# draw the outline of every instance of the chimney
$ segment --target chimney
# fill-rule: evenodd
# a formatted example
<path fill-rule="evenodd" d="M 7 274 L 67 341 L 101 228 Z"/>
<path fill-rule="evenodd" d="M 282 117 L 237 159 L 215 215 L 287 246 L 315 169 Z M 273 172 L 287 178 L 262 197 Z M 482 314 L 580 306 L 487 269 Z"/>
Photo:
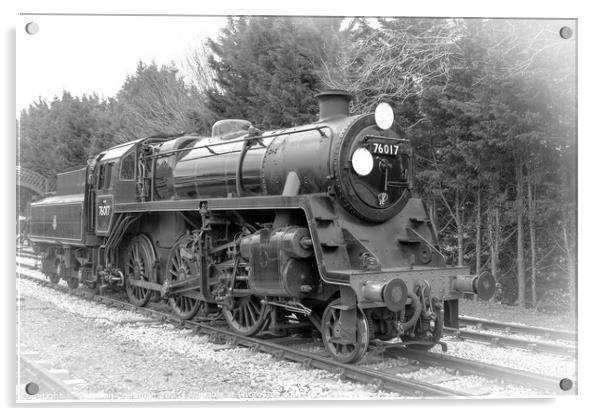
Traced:
<path fill-rule="evenodd" d="M 353 98 L 351 94 L 344 90 L 328 90 L 317 94 L 316 97 L 318 99 L 319 107 L 319 121 L 323 121 L 327 119 L 349 116 L 349 107 L 350 102 Z"/>

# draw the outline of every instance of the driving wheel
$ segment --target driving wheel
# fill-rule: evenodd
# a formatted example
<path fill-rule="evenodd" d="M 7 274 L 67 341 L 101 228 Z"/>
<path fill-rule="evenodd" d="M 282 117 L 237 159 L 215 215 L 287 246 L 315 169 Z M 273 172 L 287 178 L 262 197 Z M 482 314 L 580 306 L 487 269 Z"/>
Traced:
<path fill-rule="evenodd" d="M 258 297 L 251 295 L 242 297 L 235 297 L 231 308 L 224 306 L 222 308 L 223 314 L 226 321 L 230 328 L 237 333 L 244 336 L 252 336 L 258 333 L 263 327 L 266 322 L 268 314 L 268 308 L 266 304 L 261 302 Z"/>
<path fill-rule="evenodd" d="M 147 236 L 140 234 L 133 238 L 127 247 L 124 262 L 125 287 L 127 295 L 131 303 L 136 306 L 145 306 L 149 301 L 152 294 L 152 290 L 147 288 L 132 285 L 131 280 L 139 280 L 152 282 L 152 270 L 155 259 L 154 249 L 151 242 Z"/>
<path fill-rule="evenodd" d="M 346 340 L 341 337 L 342 331 L 341 316 L 342 310 L 335 307 L 341 303 L 339 298 L 330 303 L 324 312 L 322 319 L 321 328 L 323 342 L 328 352 L 338 360 L 344 363 L 352 363 L 361 359 L 367 351 L 369 343 L 369 332 L 368 322 L 364 313 L 358 308 L 356 308 L 357 313 L 356 322 L 356 338 L 354 341 Z"/>
<path fill-rule="evenodd" d="M 179 247 L 185 247 L 193 241 L 193 237 L 189 235 L 184 235 L 179 239 L 171 250 L 169 255 L 168 264 L 166 275 L 166 282 L 181 281 L 193 278 L 194 263 L 194 259 L 183 258 Z M 186 320 L 190 319 L 197 314 L 202 303 L 201 299 L 196 299 L 186 296 L 181 295 L 168 298 L 169 305 L 175 314 L 180 318 Z M 200 293 L 199 289 L 195 290 Z"/>

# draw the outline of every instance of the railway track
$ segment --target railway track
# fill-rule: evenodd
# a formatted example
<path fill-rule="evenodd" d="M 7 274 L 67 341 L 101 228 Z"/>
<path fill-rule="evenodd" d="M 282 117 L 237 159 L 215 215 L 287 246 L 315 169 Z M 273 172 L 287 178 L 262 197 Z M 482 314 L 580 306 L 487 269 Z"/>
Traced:
<path fill-rule="evenodd" d="M 480 329 L 498 330 L 507 333 L 526 335 L 535 336 L 551 340 L 575 341 L 577 338 L 577 334 L 572 331 L 566 331 L 540 327 L 536 327 L 519 324 L 510 323 L 492 320 L 488 320 L 479 318 L 461 315 L 459 318 L 459 325 L 470 326 Z"/>
<path fill-rule="evenodd" d="M 21 247 L 17 247 L 17 257 L 31 258 L 36 259 L 41 258 L 37 255 L 30 249 L 29 248 L 25 249 Z"/>
<path fill-rule="evenodd" d="M 18 357 L 19 361 L 19 377 L 20 383 L 17 387 L 17 396 L 22 399 L 28 397 L 46 400 L 50 399 L 55 400 L 77 400 L 81 398 L 69 386 L 80 380 L 72 380 L 61 378 L 66 372 L 46 367 L 46 362 L 32 359 L 36 356 L 36 353 L 21 352 Z"/>
<path fill-rule="evenodd" d="M 444 334 L 455 337 L 461 340 L 470 340 L 487 343 L 498 346 L 511 347 L 548 353 L 553 354 L 572 356 L 576 356 L 576 349 L 574 345 L 562 344 L 555 343 L 537 340 L 528 339 L 517 337 L 464 329 L 448 328 L 444 328 Z"/>
<path fill-rule="evenodd" d="M 147 307 L 137 307 L 123 301 L 106 296 L 92 294 L 81 289 L 72 290 L 59 284 L 55 284 L 20 272 L 20 278 L 76 296 L 98 302 L 107 306 L 139 313 L 147 317 L 151 317 L 176 326 L 187 328 L 200 335 L 208 335 L 215 342 L 250 348 L 254 351 L 267 353 L 272 355 L 278 359 L 289 360 L 300 363 L 306 368 L 315 368 L 329 371 L 343 378 L 365 384 L 373 384 L 382 389 L 413 396 L 446 397 L 471 396 L 471 393 L 447 388 L 430 383 L 395 376 L 356 365 L 349 365 L 341 363 L 322 355 L 301 350 L 269 340 L 245 337 L 226 329 L 213 326 L 204 323 L 187 320 L 182 320 L 168 313 Z M 36 269 L 28 264 L 19 263 L 20 266 L 31 269 Z"/>
<path fill-rule="evenodd" d="M 568 356 L 576 356 L 576 346 L 567 342 L 576 341 L 576 333 L 572 332 L 510 323 L 465 316 L 459 316 L 460 325 L 477 328 L 474 330 L 465 328 L 444 328 L 444 334 L 460 340 L 468 340 L 486 343 L 496 346 L 516 348 L 539 352 Z M 21 257 L 40 259 L 33 252 L 21 251 Z M 546 339 L 521 338 L 520 336 L 540 337 Z M 481 330 L 493 330 L 503 333 L 494 333 L 484 332 Z M 560 343 L 549 341 L 562 341 Z"/>
<path fill-rule="evenodd" d="M 422 352 L 409 350 L 397 351 L 391 350 L 389 354 L 395 357 L 401 356 L 416 361 L 425 365 L 438 366 L 466 374 L 502 380 L 504 383 L 520 385 L 538 390 L 560 393 L 559 382 L 558 378 L 497 365 L 446 355 L 442 353 L 428 352 Z"/>
<path fill-rule="evenodd" d="M 166 312 L 147 307 L 136 307 L 126 302 L 106 296 L 95 295 L 84 289 L 71 290 L 61 284 L 54 284 L 36 277 L 21 273 L 20 277 L 53 289 L 98 302 L 110 307 L 124 309 L 192 330 L 196 334 L 209 335 L 214 342 L 231 344 L 270 354 L 278 359 L 289 360 L 300 363 L 306 368 L 315 368 L 329 371 L 351 381 L 375 385 L 381 389 L 413 396 L 445 397 L 454 396 L 472 396 L 476 393 L 447 388 L 435 383 L 425 382 L 398 375 L 408 373 L 408 363 L 384 370 L 373 369 L 368 365 L 355 364 L 355 365 L 344 364 L 330 358 L 327 353 L 313 341 L 313 346 L 322 350 L 310 351 L 300 346 L 312 345 L 312 340 L 303 338 L 295 339 L 285 338 L 263 339 L 244 337 L 226 329 L 200 322 L 180 319 Z M 422 367 L 440 367 L 448 369 L 458 374 L 474 375 L 544 391 L 548 393 L 560 394 L 565 393 L 559 387 L 559 380 L 555 378 L 480 362 L 476 362 L 440 354 L 409 351 L 403 348 L 390 348 L 381 357 L 391 359 L 405 358 L 411 365 Z M 37 270 L 33 266 L 20 262 L 21 267 Z"/>

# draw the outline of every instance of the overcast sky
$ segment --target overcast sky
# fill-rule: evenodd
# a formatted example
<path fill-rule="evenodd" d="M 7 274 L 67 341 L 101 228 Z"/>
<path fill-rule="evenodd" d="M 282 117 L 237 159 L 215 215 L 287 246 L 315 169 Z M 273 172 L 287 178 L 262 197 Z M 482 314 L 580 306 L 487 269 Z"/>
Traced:
<path fill-rule="evenodd" d="M 173 61 L 179 65 L 191 50 L 200 45 L 206 37 L 215 38 L 226 22 L 226 17 L 162 17 L 80 16 L 18 16 L 17 29 L 17 92 L 16 103 L 17 115 L 40 97 L 48 101 L 66 90 L 77 96 L 87 93 L 96 92 L 105 97 L 115 95 L 125 80 L 127 75 L 135 72 L 138 60 L 149 62 L 153 60 L 158 64 L 167 64 Z M 34 35 L 27 34 L 24 28 L 28 22 L 38 23 L 39 31 Z"/>

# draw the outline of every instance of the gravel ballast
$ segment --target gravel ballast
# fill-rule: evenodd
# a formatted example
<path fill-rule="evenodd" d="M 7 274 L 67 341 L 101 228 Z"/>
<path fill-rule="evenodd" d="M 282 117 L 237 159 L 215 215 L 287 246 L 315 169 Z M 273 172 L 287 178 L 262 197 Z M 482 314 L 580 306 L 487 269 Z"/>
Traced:
<path fill-rule="evenodd" d="M 208 337 L 193 335 L 189 330 L 177 329 L 167 324 L 152 323 L 131 312 L 112 309 L 39 286 L 31 282 L 18 280 L 18 327 L 19 347 L 21 351 L 37 351 L 56 368 L 68 370 L 72 377 L 86 380 L 86 384 L 73 388 L 81 396 L 92 399 L 130 400 L 185 399 L 282 399 L 339 398 L 352 399 L 402 397 L 396 394 L 380 391 L 373 387 L 339 380 L 329 372 L 318 370 L 305 370 L 299 364 L 277 360 L 267 354 L 254 352 L 245 348 L 233 348 L 208 342 Z"/>
<path fill-rule="evenodd" d="M 193 335 L 190 330 L 179 329 L 133 312 L 112 308 L 42 287 L 32 282 L 18 279 L 18 291 L 20 311 L 18 332 L 22 349 L 39 350 L 58 368 L 65 368 L 76 378 L 86 379 L 87 383 L 76 387 L 80 395 L 88 399 L 133 400 L 181 399 L 185 400 L 242 399 L 337 399 L 394 398 L 403 396 L 378 390 L 374 387 L 340 380 L 331 373 L 319 370 L 307 370 L 298 364 L 274 359 L 271 355 L 253 352 L 249 349 L 211 343 L 206 336 Z M 479 343 L 446 338 L 449 355 L 575 380 L 576 360 L 511 348 L 501 348 Z M 478 377 L 451 377 L 442 369 L 423 369 L 405 376 L 429 382 L 449 378 L 442 385 L 452 389 L 465 390 L 490 396 L 536 396 L 537 392 L 519 387 L 495 385 L 493 381 Z M 40 272 L 26 270 L 27 274 L 42 277 Z"/>
<path fill-rule="evenodd" d="M 463 315 L 518 324 L 570 331 L 576 331 L 576 314 L 571 312 L 547 313 L 542 312 L 529 308 L 507 305 L 496 302 L 487 302 L 478 300 L 460 299 L 459 308 L 460 315 Z"/>
<path fill-rule="evenodd" d="M 490 346 L 492 345 L 468 341 L 460 341 L 450 337 L 444 337 L 444 340 L 447 344 L 448 349 L 446 354 L 461 358 L 493 364 L 546 375 L 551 376 L 556 376 L 560 378 L 568 378 L 575 379 L 576 369 L 576 360 L 569 357 L 560 356 L 535 352 L 514 348 Z M 437 346 L 431 351 L 436 352 L 441 352 L 440 346 Z"/>

